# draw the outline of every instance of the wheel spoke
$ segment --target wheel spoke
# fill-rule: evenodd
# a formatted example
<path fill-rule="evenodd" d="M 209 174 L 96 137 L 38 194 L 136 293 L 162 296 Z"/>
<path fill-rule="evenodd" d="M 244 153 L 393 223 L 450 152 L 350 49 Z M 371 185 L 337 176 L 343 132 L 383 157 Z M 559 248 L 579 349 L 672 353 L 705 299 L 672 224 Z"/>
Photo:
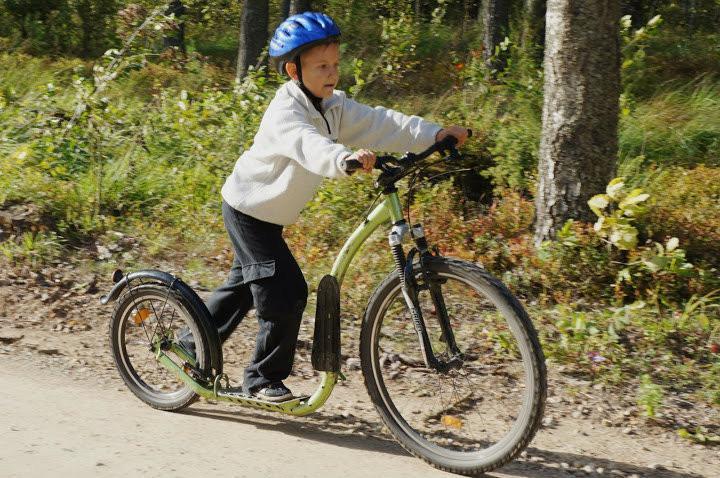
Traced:
<path fill-rule="evenodd" d="M 165 409 L 179 409 L 190 403 L 196 397 L 186 384 L 158 362 L 152 346 L 161 333 L 164 338 L 177 337 L 179 329 L 186 327 L 190 330 L 192 337 L 200 337 L 199 324 L 173 295 L 169 294 L 165 287 L 154 285 L 142 285 L 119 299 L 119 303 L 113 318 L 112 346 L 119 372 L 131 390 L 142 399 L 153 406 Z M 209 358 L 202 343 L 196 341 L 195 352 L 199 368 L 206 369 Z M 151 311 L 148 315 L 137 316 L 142 308 Z"/>
<path fill-rule="evenodd" d="M 473 458 L 464 458 L 462 463 L 475 463 L 481 470 L 486 448 L 501 442 L 508 459 L 519 453 L 518 440 L 529 440 L 539 424 L 538 413 L 522 414 L 525 403 L 537 404 L 543 400 L 526 400 L 527 394 L 544 394 L 544 387 L 528 380 L 530 370 L 541 370 L 540 354 L 531 350 L 532 344 L 526 337 L 534 333 L 533 327 L 514 312 L 518 305 L 505 303 L 508 292 L 489 294 L 497 285 L 480 278 L 476 281 L 449 269 L 434 272 L 443 280 L 441 301 L 427 292 L 421 293 L 418 298 L 435 356 L 442 363 L 450 364 L 458 352 L 463 361 L 445 372 L 427 371 L 424 367 L 417 336 L 405 306 L 398 282 L 387 284 L 384 296 L 378 292 L 377 304 L 370 303 L 365 325 L 363 347 L 369 345 L 377 351 L 368 355 L 376 358 L 371 376 L 381 375 L 383 379 L 375 382 L 381 400 L 375 404 L 389 411 L 383 417 L 392 432 L 413 452 L 422 455 L 428 449 L 447 457 L 470 454 Z M 447 321 L 458 348 L 451 351 L 436 309 L 437 303 L 444 303 L 447 311 Z M 515 433 L 516 422 L 520 416 L 525 417 L 522 434 Z M 388 360 L 400 361 L 403 365 L 393 363 L 388 366 Z"/>

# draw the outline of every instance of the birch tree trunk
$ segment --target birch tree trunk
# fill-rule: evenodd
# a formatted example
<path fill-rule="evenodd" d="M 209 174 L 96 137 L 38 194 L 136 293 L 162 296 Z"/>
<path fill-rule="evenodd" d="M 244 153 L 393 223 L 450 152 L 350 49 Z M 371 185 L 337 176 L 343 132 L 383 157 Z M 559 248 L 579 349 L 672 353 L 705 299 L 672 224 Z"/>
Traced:
<path fill-rule="evenodd" d="M 241 21 L 237 68 L 237 78 L 242 79 L 247 73 L 249 67 L 257 64 L 260 55 L 268 40 L 269 2 L 262 0 L 246 0 L 244 4 L 241 16 Z"/>
<path fill-rule="evenodd" d="M 607 183 L 614 176 L 618 146 L 617 134 L 620 86 L 619 0 L 548 0 L 547 4 L 544 67 L 545 78 L 538 188 L 536 198 L 535 244 L 554 238 L 556 233 L 569 218 L 590 221 L 595 219 L 586 202 L 595 194 L 603 192 Z"/>

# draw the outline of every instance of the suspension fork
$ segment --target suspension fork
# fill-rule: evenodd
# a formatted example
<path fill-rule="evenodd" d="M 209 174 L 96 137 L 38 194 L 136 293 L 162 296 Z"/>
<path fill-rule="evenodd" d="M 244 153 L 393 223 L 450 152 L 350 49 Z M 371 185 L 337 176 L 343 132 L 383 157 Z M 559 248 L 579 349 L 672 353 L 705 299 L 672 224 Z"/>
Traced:
<path fill-rule="evenodd" d="M 395 223 L 389 235 L 389 241 L 401 283 L 403 296 L 410 312 L 419 341 L 422 355 L 427 367 L 442 373 L 461 364 L 460 356 L 450 324 L 439 281 L 432 278 L 425 268 L 422 260 L 431 254 L 428 250 L 421 226 L 417 225 L 413 229 L 413 234 L 417 247 L 412 249 L 406 258 L 402 245 L 402 240 L 409 231 L 406 221 L 402 220 Z M 414 254 L 421 252 L 421 265 L 423 272 L 424 283 L 429 288 L 441 327 L 443 337 L 446 342 L 453 358 L 448 362 L 438 360 L 433 351 L 418 299 L 419 287 L 414 277 L 413 264 Z"/>
<path fill-rule="evenodd" d="M 411 234 L 415 242 L 418 251 L 420 255 L 420 261 L 423 280 L 429 291 L 441 329 L 442 335 L 442 339 L 447 345 L 452 357 L 451 361 L 461 357 L 461 353 L 456 343 L 455 337 L 451 326 L 441 286 L 443 282 L 429 272 L 427 265 L 427 260 L 433 256 L 429 249 L 428 243 L 421 224 L 417 224 L 411 227 Z"/>
<path fill-rule="evenodd" d="M 400 221 L 395 222 L 388 237 L 389 242 L 395 262 L 397 272 L 401 282 L 401 290 L 408 309 L 410 311 L 415 330 L 418 336 L 420 348 L 425 364 L 429 368 L 434 369 L 438 369 L 438 361 L 433 352 L 432 347 L 427 331 L 419 304 L 417 287 L 414 284 L 411 273 L 411 280 L 407 281 L 406 266 L 408 265 L 402 245 L 403 238 L 407 235 L 409 229 L 405 220 L 401 219 Z M 412 259 L 409 264 L 412 269 Z"/>

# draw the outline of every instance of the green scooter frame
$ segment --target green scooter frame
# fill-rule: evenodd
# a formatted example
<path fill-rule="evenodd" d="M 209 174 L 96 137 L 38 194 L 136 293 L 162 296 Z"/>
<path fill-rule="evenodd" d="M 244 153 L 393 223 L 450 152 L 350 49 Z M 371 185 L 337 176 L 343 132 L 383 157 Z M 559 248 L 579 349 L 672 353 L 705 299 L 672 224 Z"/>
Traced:
<path fill-rule="evenodd" d="M 320 371 L 320 383 L 316 390 L 309 396 L 298 397 L 284 402 L 274 403 L 261 400 L 228 390 L 228 380 L 226 375 L 221 373 L 216 376 L 212 387 L 206 386 L 192 378 L 184 368 L 171 359 L 156 343 L 154 347 L 157 361 L 164 367 L 176 375 L 199 396 L 214 400 L 231 402 L 245 406 L 297 416 L 304 416 L 312 413 L 322 407 L 331 394 L 337 381 L 345 378 L 340 371 Z M 375 230 L 385 223 L 394 223 L 403 219 L 402 210 L 398 194 L 395 190 L 386 195 L 384 199 L 367 217 L 348 239 L 335 260 L 330 275 L 341 284 L 352 261 L 361 246 Z M 196 365 L 195 359 L 180 346 L 174 343 L 168 349 L 190 365 Z M 110 295 L 118 296 L 114 290 Z M 103 302 L 109 301 L 110 297 L 106 297 Z M 221 387 L 225 380 L 225 388 Z"/>

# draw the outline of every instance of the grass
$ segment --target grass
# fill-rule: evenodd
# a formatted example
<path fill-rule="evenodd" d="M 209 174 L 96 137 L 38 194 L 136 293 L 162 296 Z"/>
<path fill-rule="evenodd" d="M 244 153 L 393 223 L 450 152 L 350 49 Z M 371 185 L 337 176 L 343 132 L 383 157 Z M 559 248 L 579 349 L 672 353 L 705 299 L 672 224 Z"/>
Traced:
<path fill-rule="evenodd" d="M 646 178 L 652 169 L 662 169 L 670 166 L 692 168 L 701 165 L 716 167 L 720 166 L 720 83 L 701 78 L 681 88 L 662 92 L 644 102 L 638 104 L 622 118 L 620 133 L 620 161 L 619 174 L 635 178 Z"/>
<path fill-rule="evenodd" d="M 87 65 L 76 60 L 48 60 L 0 53 L 0 204 L 27 200 L 39 206 L 43 215 L 53 219 L 56 230 L 24 235 L 0 245 L 6 261 L 36 264 L 67 253 L 66 244 L 110 244 L 118 240 L 109 230 L 137 239 L 137 247 L 114 251 L 111 259 L 97 264 L 98 269 L 156 267 L 171 262 L 183 277 L 211 288 L 219 284 L 232 259 L 219 211 L 219 189 L 241 151 L 250 145 L 265 106 L 275 92 L 275 81 L 259 77 L 232 92 L 232 73 L 194 60 L 181 68 L 160 63 L 123 73 L 68 133 L 62 129 L 76 102 L 75 76 L 89 75 Z M 680 323 L 673 316 L 683 308 L 622 312 L 623 304 L 612 304 L 616 266 L 598 239 L 582 236 L 578 247 L 537 257 L 531 245 L 532 203 L 526 196 L 532 191 L 540 122 L 541 78 L 528 65 L 517 65 L 500 84 L 461 87 L 464 81 L 480 81 L 482 71 L 456 71 L 433 86 L 457 83 L 435 96 L 410 91 L 387 98 L 378 89 L 368 91 L 364 101 L 427 116 L 443 124 L 470 124 L 478 133 L 467 149 L 472 166 L 489 174 L 497 188 L 479 205 L 460 196 L 451 181 L 425 185 L 415 196 L 413 217 L 424 222 L 430 239 L 446 254 L 481 262 L 533 306 L 548 357 L 590 377 L 617 383 L 646 372 L 659 385 L 675 383 L 708 403 L 720 403 L 719 358 L 707 350 L 709 342 L 718 341 L 716 308 L 706 312 L 708 327 L 698 327 L 700 311 Z M 674 225 L 663 232 L 687 240 L 676 230 L 713 231 L 718 208 L 707 193 L 693 199 L 692 192 L 699 179 L 715 177 L 720 166 L 720 84 L 707 77 L 676 89 L 668 88 L 646 98 L 628 99 L 621 126 L 621 171 L 636 182 L 653 188 L 664 219 L 652 219 L 649 225 Z M 371 178 L 361 177 L 345 181 L 327 181 L 296 223 L 284 233 L 312 289 L 330 269 L 335 256 L 372 198 Z M 393 268 L 384 231 L 378 231 L 360 252 L 345 281 L 343 312 L 359 318 L 374 288 Z M 711 250 L 712 242 L 697 242 L 695 247 Z M 680 187 L 676 175 L 690 171 Z M 709 179 L 702 190 L 715 191 Z M 441 69 L 424 72 L 426 76 L 438 75 Z"/>

